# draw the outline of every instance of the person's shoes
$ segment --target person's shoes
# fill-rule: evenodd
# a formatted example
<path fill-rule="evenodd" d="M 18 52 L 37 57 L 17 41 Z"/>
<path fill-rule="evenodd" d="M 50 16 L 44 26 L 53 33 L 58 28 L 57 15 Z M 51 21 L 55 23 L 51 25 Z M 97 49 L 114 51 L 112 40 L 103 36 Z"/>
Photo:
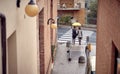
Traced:
<path fill-rule="evenodd" d="M 68 57 L 68 61 L 71 61 L 73 59 L 69 58 Z"/>
<path fill-rule="evenodd" d="M 67 50 L 67 53 L 70 53 L 70 50 Z"/>

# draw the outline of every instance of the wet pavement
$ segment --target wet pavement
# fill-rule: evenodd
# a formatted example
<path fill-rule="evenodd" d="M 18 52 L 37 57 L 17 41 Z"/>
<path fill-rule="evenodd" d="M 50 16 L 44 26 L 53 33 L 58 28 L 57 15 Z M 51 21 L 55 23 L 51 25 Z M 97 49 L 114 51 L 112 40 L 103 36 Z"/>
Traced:
<path fill-rule="evenodd" d="M 69 49 L 67 49 L 65 44 L 59 44 L 58 47 L 57 51 L 56 54 L 57 52 L 55 60 L 52 74 L 85 74 L 86 70 L 85 72 L 86 68 L 86 57 L 84 47 L 85 49 L 85 45 L 77 46 L 71 48 L 73 49 L 70 49 L 71 56 L 70 54 L 71 58 L 71 61 L 68 61 L 68 55 L 67 50 Z M 85 63 L 78 63 L 78 59 L 80 56 L 84 56 L 85 58 Z"/>
<path fill-rule="evenodd" d="M 90 56 L 96 56 L 96 31 L 90 30 L 92 29 L 87 29 L 83 30 L 83 34 L 82 45 L 80 46 L 79 47 L 78 42 L 76 38 L 76 42 L 75 46 L 72 46 L 71 50 L 70 48 L 70 53 L 71 61 L 68 61 L 68 57 L 69 57 L 67 52 L 68 48 L 66 46 L 66 41 L 70 41 L 71 39 L 71 29 L 70 27 L 66 28 L 68 27 L 61 27 L 63 28 L 58 28 L 58 47 L 56 51 L 56 54 L 54 63 L 53 67 L 52 74 L 85 74 L 86 72 L 86 56 L 85 52 L 86 40 L 86 36 L 89 36 L 90 38 L 89 43 L 93 44 L 92 45 L 92 51 L 90 52 Z M 85 58 L 85 63 L 81 63 L 81 64 L 78 63 L 78 59 L 80 56 L 84 56 Z M 61 43 L 62 42 L 64 43 Z"/>

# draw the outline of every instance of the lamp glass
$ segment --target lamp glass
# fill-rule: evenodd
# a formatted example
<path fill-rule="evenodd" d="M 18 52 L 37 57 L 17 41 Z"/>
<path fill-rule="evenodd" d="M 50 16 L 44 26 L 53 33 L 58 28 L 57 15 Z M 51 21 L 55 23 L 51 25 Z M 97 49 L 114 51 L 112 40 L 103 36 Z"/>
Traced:
<path fill-rule="evenodd" d="M 28 4 L 25 8 L 25 11 L 28 16 L 32 17 L 36 16 L 39 12 L 39 9 L 37 5 L 35 4 L 36 5 L 32 5 Z"/>
<path fill-rule="evenodd" d="M 90 44 L 88 44 L 88 48 L 91 52 L 92 48 L 92 45 Z"/>
<path fill-rule="evenodd" d="M 57 24 L 51 24 L 51 26 L 49 26 L 53 29 L 56 29 L 57 28 Z"/>

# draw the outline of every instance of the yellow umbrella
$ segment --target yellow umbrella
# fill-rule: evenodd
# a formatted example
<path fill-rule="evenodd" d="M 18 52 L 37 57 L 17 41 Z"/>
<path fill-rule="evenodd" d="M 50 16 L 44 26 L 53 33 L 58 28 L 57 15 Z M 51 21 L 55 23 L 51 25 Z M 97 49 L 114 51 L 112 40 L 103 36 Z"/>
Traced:
<path fill-rule="evenodd" d="M 82 25 L 78 22 L 76 22 L 71 25 L 73 26 L 80 26 Z"/>

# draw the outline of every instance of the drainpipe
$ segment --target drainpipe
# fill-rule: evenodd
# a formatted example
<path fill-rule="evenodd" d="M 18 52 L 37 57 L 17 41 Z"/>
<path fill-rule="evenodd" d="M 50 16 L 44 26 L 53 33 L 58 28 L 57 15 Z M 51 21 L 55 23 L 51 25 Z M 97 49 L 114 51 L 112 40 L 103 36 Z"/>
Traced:
<path fill-rule="evenodd" d="M 49 0 L 51 1 L 50 4 L 50 18 L 53 18 L 53 0 Z"/>
<path fill-rule="evenodd" d="M 50 9 L 50 17 L 53 18 L 53 0 L 51 0 Z M 53 30 L 51 28 L 51 45 L 53 45 Z"/>

